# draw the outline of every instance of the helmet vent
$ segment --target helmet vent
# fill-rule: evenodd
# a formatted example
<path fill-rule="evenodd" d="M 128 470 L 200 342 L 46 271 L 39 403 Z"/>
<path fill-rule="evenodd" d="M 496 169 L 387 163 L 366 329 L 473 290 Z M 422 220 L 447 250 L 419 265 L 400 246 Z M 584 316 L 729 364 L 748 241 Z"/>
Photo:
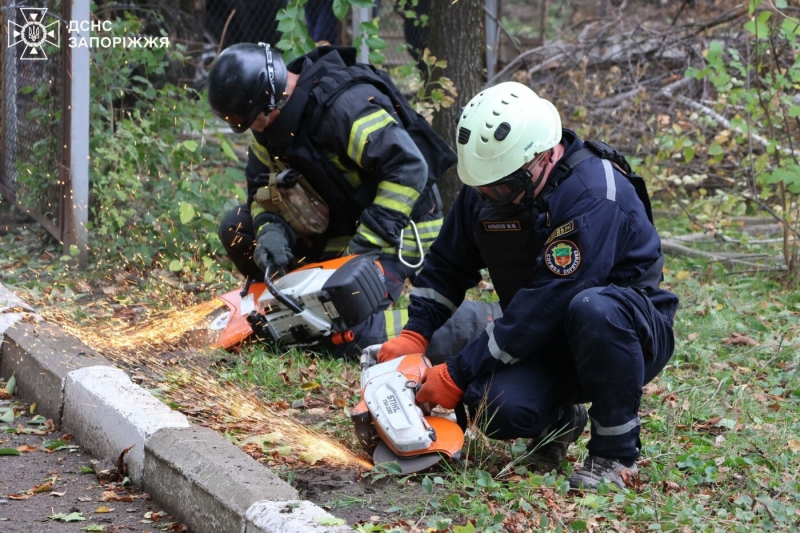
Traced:
<path fill-rule="evenodd" d="M 503 121 L 496 129 L 494 133 L 494 138 L 499 141 L 501 141 L 505 139 L 510 131 L 511 127 L 509 123 Z"/>
<path fill-rule="evenodd" d="M 506 105 L 507 105 L 509 104 L 510 103 L 504 100 L 501 100 L 502 103 Z"/>
<path fill-rule="evenodd" d="M 492 111 L 493 115 L 496 116 L 500 116 L 500 113 L 496 111 Z"/>
<path fill-rule="evenodd" d="M 510 93 L 511 96 L 515 98 L 519 98 L 519 96 L 513 93 Z"/>
<path fill-rule="evenodd" d="M 484 143 L 488 143 L 488 139 L 482 136 L 480 137 L 482 142 Z"/>
<path fill-rule="evenodd" d="M 458 143 L 463 145 L 467 144 L 471 134 L 471 131 L 466 128 L 462 127 L 459 129 L 458 138 Z"/>

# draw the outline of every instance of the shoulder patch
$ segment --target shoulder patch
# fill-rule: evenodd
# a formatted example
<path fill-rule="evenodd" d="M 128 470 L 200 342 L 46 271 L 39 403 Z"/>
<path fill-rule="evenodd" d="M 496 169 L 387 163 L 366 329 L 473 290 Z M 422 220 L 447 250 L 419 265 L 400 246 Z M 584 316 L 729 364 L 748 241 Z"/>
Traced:
<path fill-rule="evenodd" d="M 572 220 L 567 223 L 555 229 L 549 236 L 545 242 L 545 246 L 546 245 L 558 238 L 562 237 L 573 232 L 578 228 L 578 224 L 577 220 Z"/>
<path fill-rule="evenodd" d="M 545 250 L 544 257 L 544 261 L 548 269 L 555 274 L 561 276 L 567 276 L 575 272 L 581 263 L 581 254 L 576 244 L 571 241 L 565 240 L 561 240 L 551 243 Z"/>
<path fill-rule="evenodd" d="M 485 221 L 483 223 L 485 231 L 489 232 L 508 231 L 521 231 L 521 225 L 519 221 Z"/>

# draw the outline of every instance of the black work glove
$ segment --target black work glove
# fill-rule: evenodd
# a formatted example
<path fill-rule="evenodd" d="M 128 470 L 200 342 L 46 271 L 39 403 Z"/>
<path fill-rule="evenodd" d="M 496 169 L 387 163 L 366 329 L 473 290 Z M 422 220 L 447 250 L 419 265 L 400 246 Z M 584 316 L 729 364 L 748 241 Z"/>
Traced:
<path fill-rule="evenodd" d="M 282 273 L 287 265 L 293 258 L 286 229 L 280 223 L 266 223 L 260 230 L 256 238 L 256 246 L 253 254 L 253 258 L 258 267 L 265 273 L 269 267 L 271 271 L 279 271 Z"/>

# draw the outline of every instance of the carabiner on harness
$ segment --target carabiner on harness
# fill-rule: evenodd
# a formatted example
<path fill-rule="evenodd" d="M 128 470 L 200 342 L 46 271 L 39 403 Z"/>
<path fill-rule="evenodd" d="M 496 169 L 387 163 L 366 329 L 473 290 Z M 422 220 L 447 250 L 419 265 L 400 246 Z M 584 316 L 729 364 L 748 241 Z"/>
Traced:
<path fill-rule="evenodd" d="M 415 265 L 408 262 L 403 258 L 402 253 L 403 249 L 404 229 L 400 231 L 399 243 L 397 249 L 397 258 L 403 265 L 416 270 L 422 266 L 424 258 L 424 251 L 415 221 L 409 220 L 414 235 L 417 248 L 420 256 L 419 260 Z"/>

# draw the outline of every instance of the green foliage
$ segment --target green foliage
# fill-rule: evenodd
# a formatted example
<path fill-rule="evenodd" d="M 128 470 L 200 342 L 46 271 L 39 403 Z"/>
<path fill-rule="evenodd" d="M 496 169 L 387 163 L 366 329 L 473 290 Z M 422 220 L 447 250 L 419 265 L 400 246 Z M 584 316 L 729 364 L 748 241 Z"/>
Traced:
<path fill-rule="evenodd" d="M 156 82 L 165 75 L 170 63 L 185 60 L 180 49 L 156 48 L 138 48 L 133 64 L 130 51 L 118 48 L 101 48 L 94 51 L 92 69 L 91 128 L 91 168 L 90 228 L 95 246 L 92 251 L 99 256 L 122 256 L 137 266 L 150 267 L 154 258 L 171 265 L 170 269 L 202 274 L 207 281 L 213 277 L 211 259 L 221 251 L 216 229 L 220 212 L 224 209 L 219 198 L 235 198 L 235 184 L 230 173 L 210 180 L 205 163 L 208 148 L 202 132 L 211 115 L 204 98 L 190 90 Z M 136 34 L 140 30 L 141 22 L 127 13 L 125 18 L 112 21 L 114 35 Z"/>
<path fill-rule="evenodd" d="M 457 95 L 457 90 L 451 79 L 444 76 L 435 77 L 437 70 L 446 68 L 447 64 L 446 60 L 440 60 L 431 54 L 427 47 L 420 58 L 420 63 L 425 66 L 426 72 L 420 73 L 417 63 L 412 62 L 396 68 L 393 78 L 401 80 L 398 85 L 412 93 L 412 101 L 416 110 L 430 121 L 434 113 L 442 108 L 449 108 L 454 102 Z"/>
<path fill-rule="evenodd" d="M 291 0 L 286 7 L 280 10 L 277 16 L 279 22 L 277 30 L 283 33 L 281 39 L 276 45 L 283 53 L 284 59 L 288 62 L 314 49 L 316 45 L 309 35 L 308 28 L 305 22 L 305 12 L 304 7 L 308 0 Z M 362 22 L 359 26 L 360 34 L 355 37 L 353 46 L 360 50 L 362 44 L 366 44 L 369 50 L 369 60 L 375 64 L 382 64 L 386 57 L 380 52 L 388 46 L 385 41 L 379 37 L 379 22 L 377 18 L 369 22 Z M 332 8 L 335 15 L 339 20 L 344 20 L 350 8 L 366 8 L 371 9 L 376 6 L 372 0 L 333 0 Z"/>
<path fill-rule="evenodd" d="M 760 0 L 752 0 L 749 5 L 750 18 L 744 25 L 748 42 L 744 50 L 725 46 L 722 42 L 713 40 L 705 54 L 706 64 L 703 68 L 689 68 L 685 75 L 709 82 L 716 91 L 713 111 L 701 119 L 694 114 L 698 126 L 718 128 L 711 140 L 699 128 L 692 132 L 677 132 L 664 138 L 670 145 L 662 145 L 659 158 L 682 157 L 687 163 L 703 151 L 710 167 L 726 167 L 725 177 L 747 204 L 765 209 L 783 223 L 786 245 L 782 253 L 790 273 L 797 270 L 797 245 L 789 242 L 798 235 L 800 184 L 800 150 L 796 141 L 800 136 L 800 102 L 797 91 L 800 81 L 800 21 L 782 8 L 787 2 L 780 2 L 762 9 Z M 723 123 L 713 112 L 729 118 L 729 125 Z M 719 125 L 728 126 L 719 131 Z"/>

